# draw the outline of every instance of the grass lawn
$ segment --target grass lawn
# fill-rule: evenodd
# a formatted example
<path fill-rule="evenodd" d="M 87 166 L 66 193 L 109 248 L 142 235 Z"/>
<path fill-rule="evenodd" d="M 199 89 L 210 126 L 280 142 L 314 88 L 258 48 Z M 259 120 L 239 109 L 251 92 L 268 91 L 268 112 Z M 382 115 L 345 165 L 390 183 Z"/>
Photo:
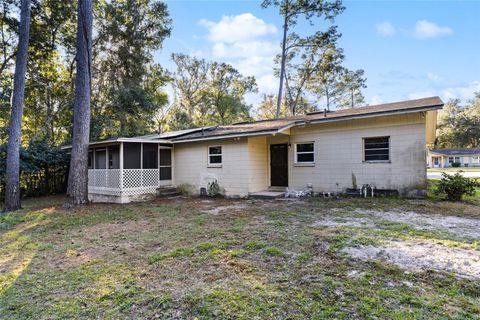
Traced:
<path fill-rule="evenodd" d="M 473 199 L 468 203 L 453 203 L 428 200 L 378 199 L 314 199 L 306 201 L 283 201 L 209 200 L 182 198 L 124 205 L 98 204 L 71 211 L 61 209 L 61 196 L 26 200 L 22 211 L 0 216 L 0 319 L 140 319 L 255 319 L 357 318 L 420 319 L 480 319 L 480 279 L 467 272 L 479 262 L 480 238 L 477 233 L 480 225 L 480 209 Z M 396 248 L 397 252 L 426 255 L 437 250 L 451 253 L 456 259 L 447 263 L 440 261 L 440 255 L 434 255 L 432 267 L 416 268 L 419 258 L 395 262 L 361 256 L 378 248 Z M 456 219 L 456 229 L 445 229 L 449 219 Z M 465 256 L 473 259 L 457 264 Z M 413 252 L 407 248 L 428 248 Z"/>

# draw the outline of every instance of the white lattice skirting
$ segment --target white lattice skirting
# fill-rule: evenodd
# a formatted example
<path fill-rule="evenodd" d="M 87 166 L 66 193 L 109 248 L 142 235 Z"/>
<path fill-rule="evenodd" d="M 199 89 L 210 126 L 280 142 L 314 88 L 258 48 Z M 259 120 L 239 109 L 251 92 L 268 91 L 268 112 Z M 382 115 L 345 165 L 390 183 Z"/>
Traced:
<path fill-rule="evenodd" d="M 89 193 L 116 196 L 126 196 L 147 194 L 151 193 L 155 193 L 160 184 L 159 175 L 159 169 L 90 169 L 88 172 L 88 189 Z"/>

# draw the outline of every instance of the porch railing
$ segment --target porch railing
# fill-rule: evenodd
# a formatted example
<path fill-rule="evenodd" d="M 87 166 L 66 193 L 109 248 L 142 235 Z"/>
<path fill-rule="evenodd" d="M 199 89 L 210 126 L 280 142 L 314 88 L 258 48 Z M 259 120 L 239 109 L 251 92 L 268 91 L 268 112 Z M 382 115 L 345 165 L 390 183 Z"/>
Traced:
<path fill-rule="evenodd" d="M 120 196 L 129 195 L 135 195 L 149 193 L 155 193 L 156 189 L 160 186 L 159 169 L 88 169 L 88 185 L 89 193 L 112 195 Z"/>

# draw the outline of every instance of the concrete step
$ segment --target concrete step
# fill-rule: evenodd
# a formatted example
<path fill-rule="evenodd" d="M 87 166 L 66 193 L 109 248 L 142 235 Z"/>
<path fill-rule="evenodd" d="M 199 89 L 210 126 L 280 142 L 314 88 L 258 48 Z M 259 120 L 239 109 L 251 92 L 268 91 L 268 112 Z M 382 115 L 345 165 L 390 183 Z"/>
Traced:
<path fill-rule="evenodd" d="M 163 187 L 157 189 L 157 197 L 170 197 L 179 196 L 181 193 L 174 187 Z"/>
<path fill-rule="evenodd" d="M 252 193 L 249 194 L 249 198 L 254 199 L 267 199 L 265 200 L 272 199 L 282 198 L 285 196 L 285 192 L 279 191 L 274 191 L 267 190 L 263 191 Z"/>

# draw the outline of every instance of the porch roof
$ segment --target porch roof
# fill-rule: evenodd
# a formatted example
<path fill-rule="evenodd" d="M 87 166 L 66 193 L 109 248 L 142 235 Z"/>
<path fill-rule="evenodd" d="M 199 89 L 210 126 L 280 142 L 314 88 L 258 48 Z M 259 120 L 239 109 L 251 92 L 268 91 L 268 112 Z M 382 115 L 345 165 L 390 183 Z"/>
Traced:
<path fill-rule="evenodd" d="M 480 155 L 480 148 L 450 148 L 448 149 L 433 149 L 429 152 L 436 155 L 453 156 L 463 156 L 476 155 Z"/>

